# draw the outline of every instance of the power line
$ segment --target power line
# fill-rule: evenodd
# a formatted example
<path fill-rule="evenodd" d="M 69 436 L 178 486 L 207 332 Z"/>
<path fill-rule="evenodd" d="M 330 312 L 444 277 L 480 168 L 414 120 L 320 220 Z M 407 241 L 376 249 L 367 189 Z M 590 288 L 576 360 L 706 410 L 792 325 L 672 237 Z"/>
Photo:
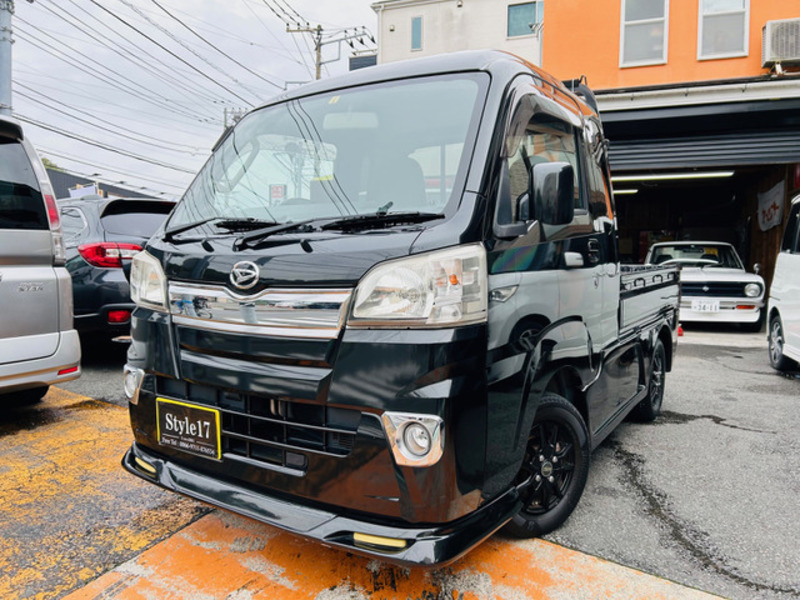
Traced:
<path fill-rule="evenodd" d="M 94 78 L 100 79 L 112 87 L 117 89 L 128 95 L 141 99 L 143 98 L 169 111 L 182 116 L 192 118 L 196 118 L 196 113 L 185 112 L 167 104 L 163 104 L 162 101 L 169 101 L 165 98 L 161 99 L 151 97 L 147 98 L 145 94 L 138 95 L 132 90 L 130 85 L 125 85 L 115 81 L 105 74 L 96 72 L 92 67 L 52 47 L 47 45 L 28 33 L 17 30 L 17 35 L 28 43 L 42 51 L 47 53 Z M 175 105 L 179 106 L 186 111 L 192 110 L 180 105 L 176 102 L 172 101 Z M 133 84 L 133 87 L 140 89 L 137 85 Z M 74 51 L 78 54 L 82 55 L 79 51 Z"/>
<path fill-rule="evenodd" d="M 19 82 L 15 82 L 17 86 L 24 88 L 36 94 L 41 97 L 56 103 L 64 107 L 80 114 L 87 115 L 100 122 L 139 136 L 151 141 L 169 144 L 171 149 L 180 146 L 190 151 L 203 152 L 202 148 L 161 139 L 128 129 L 120 126 L 118 122 L 114 122 L 103 119 L 91 113 L 62 102 L 35 90 L 29 86 Z M 19 95 L 40 103 L 43 106 L 45 106 L 72 118 L 78 119 L 61 109 L 53 106 L 36 98 L 19 91 L 16 91 Z M 86 121 L 90 126 L 95 124 Z"/>
<path fill-rule="evenodd" d="M 41 146 L 37 144 L 36 147 L 38 154 L 42 156 L 53 156 L 81 164 L 87 165 L 92 167 L 109 169 L 115 173 L 161 185 L 181 190 L 185 189 L 185 186 L 176 185 L 176 184 L 162 180 L 142 176 L 139 174 L 133 174 L 119 169 L 115 166 L 95 162 L 82 159 L 47 148 Z M 63 168 L 59 164 L 57 168 Z"/>
<path fill-rule="evenodd" d="M 135 31 L 172 56 L 216 85 L 225 90 L 233 96 L 252 107 L 254 105 L 246 100 L 230 89 L 182 58 L 124 19 L 108 9 L 99 4 L 96 0 L 88 0 L 93 4 L 122 23 L 127 27 Z"/>
<path fill-rule="evenodd" d="M 144 162 L 158 166 L 193 175 L 196 171 L 159 161 L 117 148 L 96 140 L 75 134 L 24 116 L 16 112 L 15 115 L 19 120 L 74 140 Z"/>
<path fill-rule="evenodd" d="M 150 25 L 158 30 L 204 63 L 213 70 L 229 79 L 255 97 L 260 98 L 259 94 L 254 92 L 228 72 L 220 68 L 187 44 L 173 33 L 167 28 L 161 25 L 136 6 L 125 0 L 118 0 L 142 18 Z"/>
<path fill-rule="evenodd" d="M 169 16 L 206 44 L 236 64 L 263 81 L 280 89 L 284 87 L 262 76 L 245 65 L 225 52 L 198 33 L 179 18 L 174 15 L 160 4 L 157 0 L 151 0 L 154 4 Z"/>
<path fill-rule="evenodd" d="M 117 129 L 111 129 L 97 124 L 85 119 L 70 114 L 64 110 L 45 102 L 38 100 L 34 97 L 19 91 L 16 93 L 35 102 L 46 107 L 53 111 L 68 117 L 77 121 L 107 132 L 114 134 L 118 137 L 131 140 L 135 142 L 162 149 L 183 154 L 186 154 L 186 150 L 178 149 L 176 144 L 168 145 L 168 142 L 161 143 L 155 138 L 148 138 L 156 141 L 149 141 L 145 139 L 140 139 L 120 132 L 121 127 L 113 123 L 105 122 L 117 127 Z M 199 148 L 191 148 L 192 154 L 199 153 Z M 150 137 L 140 134 L 135 134 L 141 137 Z"/>
<path fill-rule="evenodd" d="M 214 127 L 214 133 L 218 134 L 219 123 L 206 119 L 201 119 L 183 122 L 182 125 L 197 128 L 192 132 L 175 126 L 175 121 L 170 117 L 159 117 L 159 114 L 150 112 L 150 115 L 157 120 L 162 121 L 168 119 L 170 131 L 196 137 L 211 135 L 206 127 L 197 124 L 200 123 Z M 102 108 L 114 107 L 114 104 L 105 104 L 101 107 L 93 108 L 94 112 L 104 114 L 111 117 L 151 126 L 155 125 L 150 121 L 144 121 L 131 116 L 129 114 L 121 115 L 103 110 Z M 71 96 L 94 102 L 98 100 L 96 93 L 90 95 L 77 93 L 74 88 L 86 82 L 73 82 L 69 92 Z M 18 74 L 24 74 L 36 78 L 45 78 L 48 82 L 52 82 L 52 77 L 17 67 L 14 71 Z M 63 86 L 54 86 L 47 83 L 37 82 L 35 87 L 63 92 Z M 26 86 L 18 75 L 14 80 L 15 84 L 23 86 L 29 89 L 34 89 L 30 86 Z M 64 104 L 60 99 L 59 103 Z"/>
<path fill-rule="evenodd" d="M 107 29 L 114 36 L 115 44 L 111 44 L 104 38 L 97 35 L 93 29 L 85 26 L 85 20 L 71 13 L 66 9 L 56 4 L 54 6 L 66 15 L 59 14 L 45 4 L 41 4 L 41 0 L 39 4 L 46 10 L 107 48 L 138 67 L 151 77 L 156 77 L 172 86 L 186 91 L 193 100 L 201 97 L 211 102 L 217 102 L 219 97 L 210 96 L 207 88 L 183 78 L 176 78 L 175 73 L 162 70 L 156 57 L 140 46 L 111 28 L 73 0 L 67 0 L 86 15 Z M 135 48 L 137 52 L 152 59 L 146 62 L 140 55 L 121 44 L 119 40 L 123 40 Z"/>

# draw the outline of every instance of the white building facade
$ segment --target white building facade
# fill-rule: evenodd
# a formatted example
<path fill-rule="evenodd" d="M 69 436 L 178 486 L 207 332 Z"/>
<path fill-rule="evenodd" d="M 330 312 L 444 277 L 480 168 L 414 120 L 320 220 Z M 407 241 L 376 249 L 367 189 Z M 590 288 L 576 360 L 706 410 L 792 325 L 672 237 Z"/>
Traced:
<path fill-rule="evenodd" d="M 537 65 L 541 65 L 541 36 L 544 13 L 544 1 L 511 2 L 502 0 L 385 0 L 371 4 L 378 16 L 378 63 L 384 63 L 460 50 L 499 49 L 511 52 Z"/>

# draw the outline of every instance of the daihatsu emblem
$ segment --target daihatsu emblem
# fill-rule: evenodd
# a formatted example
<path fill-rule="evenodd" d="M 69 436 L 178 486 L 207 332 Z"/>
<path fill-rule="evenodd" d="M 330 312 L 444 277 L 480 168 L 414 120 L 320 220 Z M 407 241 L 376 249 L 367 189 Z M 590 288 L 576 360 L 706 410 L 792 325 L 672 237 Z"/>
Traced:
<path fill-rule="evenodd" d="M 704 293 L 705 291 L 706 293 L 710 291 L 710 289 L 708 285 L 704 285 L 702 289 Z"/>
<path fill-rule="evenodd" d="M 239 289 L 245 290 L 254 287 L 259 279 L 259 266 L 250 261 L 240 261 L 235 264 L 232 269 L 229 277 L 232 284 Z"/>

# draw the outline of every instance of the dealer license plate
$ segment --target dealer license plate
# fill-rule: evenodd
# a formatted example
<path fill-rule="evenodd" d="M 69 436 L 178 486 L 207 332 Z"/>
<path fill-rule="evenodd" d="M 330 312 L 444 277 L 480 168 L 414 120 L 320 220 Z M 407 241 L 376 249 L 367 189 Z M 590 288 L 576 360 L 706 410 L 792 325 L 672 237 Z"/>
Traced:
<path fill-rule="evenodd" d="M 692 299 L 692 310 L 696 312 L 704 312 L 715 313 L 719 312 L 720 308 L 720 304 L 718 300 L 710 300 Z"/>
<path fill-rule="evenodd" d="M 219 460 L 221 456 L 220 429 L 220 412 L 213 408 L 205 407 L 180 401 L 157 397 L 156 402 L 158 444 L 200 456 Z"/>

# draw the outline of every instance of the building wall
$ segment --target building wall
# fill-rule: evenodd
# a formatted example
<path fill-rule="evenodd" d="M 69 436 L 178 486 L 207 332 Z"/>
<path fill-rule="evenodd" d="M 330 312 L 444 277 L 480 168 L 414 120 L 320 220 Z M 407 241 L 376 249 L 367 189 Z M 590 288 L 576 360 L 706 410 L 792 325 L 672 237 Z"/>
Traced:
<path fill-rule="evenodd" d="M 500 49 L 514 53 L 536 64 L 540 64 L 541 48 L 539 35 L 535 34 L 513 37 L 507 37 L 507 13 L 509 4 L 518 4 L 525 0 L 516 0 L 508 2 L 493 0 L 461 0 L 460 7 L 458 0 L 417 0 L 407 1 L 389 0 L 385 2 L 378 2 L 372 5 L 378 16 L 378 42 L 379 46 L 378 61 L 384 63 L 411 58 L 461 50 Z M 412 19 L 416 17 L 422 17 L 422 47 L 418 50 L 412 50 Z"/>
<path fill-rule="evenodd" d="M 749 0 L 748 56 L 720 59 L 698 60 L 699 6 L 700 0 L 669 0 L 667 48 L 667 63 L 659 65 L 628 67 L 620 67 L 620 49 L 622 6 L 623 0 L 547 0 L 545 6 L 542 66 L 557 77 L 565 79 L 586 75 L 592 89 L 604 89 L 759 76 L 768 72 L 761 68 L 762 29 L 767 21 L 800 17 L 800 0 Z"/>

